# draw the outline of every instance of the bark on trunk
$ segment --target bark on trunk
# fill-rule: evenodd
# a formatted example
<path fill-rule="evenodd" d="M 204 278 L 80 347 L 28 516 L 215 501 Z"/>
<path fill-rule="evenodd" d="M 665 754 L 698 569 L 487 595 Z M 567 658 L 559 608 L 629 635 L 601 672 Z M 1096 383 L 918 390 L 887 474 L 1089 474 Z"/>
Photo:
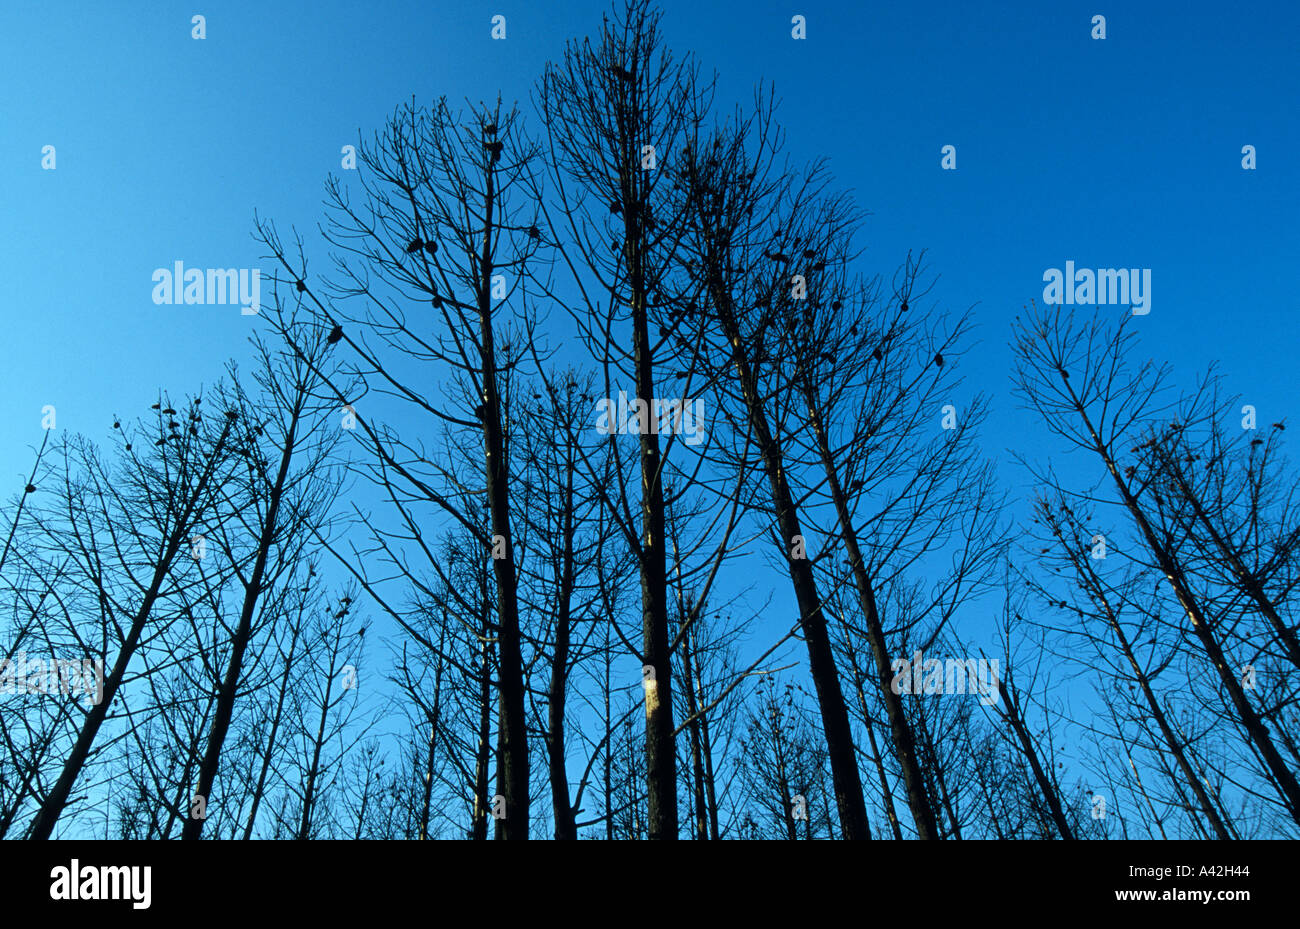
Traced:
<path fill-rule="evenodd" d="M 920 839 L 938 838 L 937 818 L 930 799 L 926 793 L 917 755 L 914 734 L 904 712 L 902 696 L 892 688 L 893 676 L 888 647 L 880 619 L 873 585 L 867 574 L 856 531 L 852 524 L 847 502 L 815 399 L 806 394 L 808 412 L 833 499 L 852 573 L 876 671 L 876 685 L 886 709 L 896 759 L 900 767 L 908 804 Z"/>
<path fill-rule="evenodd" d="M 246 588 L 240 616 L 232 642 L 228 664 L 217 695 L 216 708 L 198 775 L 195 797 L 203 799 L 205 807 L 210 804 L 211 789 L 216 777 L 221 754 L 233 715 L 244 658 L 252 636 L 253 620 L 261 594 L 271 550 L 279 525 L 278 520 L 280 507 L 295 447 L 300 408 L 300 404 L 293 411 L 286 434 L 277 473 L 270 491 L 267 511 L 258 541 L 255 563 Z M 201 835 L 206 819 L 190 814 L 182 829 L 182 839 L 197 840 Z"/>
<path fill-rule="evenodd" d="M 729 297 L 719 281 L 713 281 L 713 298 L 739 374 L 751 431 L 760 452 L 798 605 L 829 756 L 835 797 L 844 839 L 859 840 L 871 837 L 850 722 L 837 671 L 826 619 L 809 560 L 791 557 L 794 540 L 804 538 L 786 475 L 781 451 L 772 435 L 750 365 L 742 345 L 740 329 L 730 308 Z"/>
<path fill-rule="evenodd" d="M 509 480 L 496 371 L 491 301 L 492 247 L 494 229 L 495 173 L 489 166 L 485 192 L 485 218 L 480 260 L 481 277 L 478 298 L 483 370 L 483 420 L 486 462 L 486 486 L 491 518 L 494 548 L 499 541 L 504 547 L 504 557 L 492 557 L 496 585 L 498 622 L 499 736 L 501 747 L 498 787 L 505 801 L 505 817 L 497 820 L 496 838 L 527 840 L 529 824 L 529 749 L 526 730 L 525 690 L 520 623 L 517 596 L 517 578 L 510 515 Z"/>
<path fill-rule="evenodd" d="M 162 555 L 112 668 L 104 683 L 102 699 L 91 708 L 57 780 L 41 806 L 29 830 L 28 838 L 40 840 L 48 839 L 71 794 L 76 781 L 90 754 L 99 731 L 107 717 L 109 708 L 140 642 L 167 575 L 191 528 L 196 507 L 207 490 L 213 467 L 210 463 L 189 497 L 163 549 Z M 218 461 L 229 429 L 228 425 L 218 441 L 212 460 Z"/>
<path fill-rule="evenodd" d="M 1134 521 L 1191 624 L 1193 631 L 1220 680 L 1250 740 L 1262 758 L 1291 817 L 1300 824 L 1300 785 L 1280 754 L 1262 721 L 1250 703 L 1233 669 L 1229 666 L 1212 628 L 1172 554 L 1160 541 L 1141 507 L 1133 495 L 1082 404 L 1067 383 L 1066 389 L 1076 410 L 1082 418 L 1092 440 L 1094 450 L 1101 458 L 1110 474 L 1125 507 Z"/>
<path fill-rule="evenodd" d="M 642 592 L 642 649 L 648 672 L 642 669 L 646 716 L 645 754 L 648 795 L 648 832 L 651 839 L 676 840 L 678 836 L 677 779 L 672 696 L 665 535 L 665 506 L 662 482 L 662 462 L 657 429 L 643 429 L 640 437 L 641 517 L 642 534 L 639 557 Z M 636 199 L 629 180 L 624 180 L 625 228 L 630 278 L 636 399 L 646 404 L 647 420 L 653 407 L 654 388 L 652 344 L 649 335 L 647 300 L 640 240 L 641 228 L 636 212 Z"/>

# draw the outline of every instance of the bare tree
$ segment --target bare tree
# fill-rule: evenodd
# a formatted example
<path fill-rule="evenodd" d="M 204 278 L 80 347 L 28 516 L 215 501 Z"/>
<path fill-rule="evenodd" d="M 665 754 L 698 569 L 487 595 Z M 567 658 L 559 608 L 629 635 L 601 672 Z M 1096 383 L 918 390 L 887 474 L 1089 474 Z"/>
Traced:
<path fill-rule="evenodd" d="M 333 500 L 327 456 L 339 433 L 327 419 L 332 409 L 318 401 L 320 370 L 327 347 L 327 332 L 317 329 L 312 354 L 306 357 L 258 341 L 259 367 L 255 376 L 266 400 L 256 406 L 245 400 L 234 372 L 228 406 L 242 411 L 248 443 L 235 518 L 229 524 L 215 526 L 207 538 L 230 562 L 231 570 L 243 594 L 234 626 L 222 623 L 229 654 L 216 690 L 216 705 L 195 779 L 195 799 L 209 806 L 250 643 L 259 626 L 259 612 L 268 593 L 275 594 L 277 584 L 290 583 L 305 544 L 324 531 Z M 194 840 L 200 837 L 207 816 L 187 818 L 181 837 Z M 293 324 L 292 319 L 281 317 L 281 331 Z M 261 451 L 264 438 L 276 459 Z"/>
<path fill-rule="evenodd" d="M 701 85 L 690 59 L 678 61 L 663 47 L 658 14 L 646 0 L 626 0 L 604 24 L 597 42 L 577 41 L 568 44 L 561 62 L 547 67 L 537 100 L 547 129 L 554 187 L 562 222 L 557 224 L 577 246 L 567 258 L 583 295 L 574 316 L 582 338 L 604 370 L 608 387 L 611 369 L 630 375 L 636 405 L 645 412 L 655 410 L 665 359 L 660 353 L 669 337 L 678 207 L 657 163 L 674 157 L 703 108 L 710 88 Z M 669 611 L 664 482 L 668 454 L 657 429 L 643 428 L 638 439 L 639 500 L 637 526 L 623 526 L 638 562 L 642 593 L 642 658 L 646 715 L 646 773 L 649 796 L 649 835 L 657 840 L 678 838 L 676 754 L 673 717 L 672 632 Z M 651 336 L 656 323 L 661 330 L 659 338 Z"/>
<path fill-rule="evenodd" d="M 829 815 L 830 804 L 825 782 L 827 757 L 815 724 L 811 724 L 801 700 L 801 690 L 792 681 L 780 686 L 775 675 L 760 679 L 756 696 L 756 705 L 750 712 L 742 749 L 744 778 L 758 816 L 755 823 L 759 835 L 794 840 L 833 836 L 834 824 Z"/>
<path fill-rule="evenodd" d="M 426 110 L 411 104 L 400 108 L 373 142 L 358 147 L 359 179 L 365 191 L 365 208 L 355 208 L 338 178 L 329 183 L 331 214 L 327 240 L 339 250 L 335 264 L 345 280 L 324 302 L 303 282 L 302 259 L 292 264 L 272 230 L 263 225 L 259 233 L 297 285 L 311 297 L 321 318 L 332 324 L 330 342 L 346 340 L 350 353 L 344 371 L 438 429 L 477 431 L 482 438 L 481 480 L 468 485 L 485 506 L 490 525 L 484 527 L 465 502 L 463 479 L 417 443 L 362 413 L 346 390 L 334 384 L 334 394 L 361 426 L 356 434 L 374 460 L 372 476 L 385 487 L 416 554 L 422 553 L 413 510 L 424 503 L 473 534 L 492 559 L 496 594 L 500 755 L 498 788 L 505 801 L 505 817 L 497 821 L 498 837 L 527 839 L 529 826 L 529 755 L 514 526 L 510 508 L 509 377 L 524 354 L 520 342 L 511 340 L 508 315 L 512 311 L 528 330 L 527 262 L 540 242 L 532 165 L 537 150 L 524 134 L 516 111 L 482 107 L 470 116 L 457 116 L 442 99 Z M 435 575 L 443 571 L 424 546 L 422 554 Z M 430 335 L 417 312 L 436 320 L 438 328 Z M 442 395 L 431 388 L 430 367 L 441 379 Z M 355 335 L 346 335 L 340 319 L 358 327 Z"/>
<path fill-rule="evenodd" d="M 41 798 L 40 807 L 27 833 L 32 838 L 49 838 L 69 801 L 117 696 L 141 647 L 177 618 L 168 607 L 193 580 L 193 571 L 182 559 L 208 518 L 222 509 L 221 488 L 240 456 L 234 436 L 238 411 L 217 411 L 180 427 L 175 409 L 160 399 L 152 428 L 133 433 L 134 442 L 123 437 L 120 466 L 106 463 L 86 439 L 66 439 L 57 466 L 46 477 L 51 491 L 58 487 L 58 504 L 36 522 L 47 543 L 68 560 L 75 594 L 87 607 L 86 614 L 96 618 L 88 629 L 69 615 L 63 627 L 85 654 L 113 655 L 111 668 L 105 676 L 102 698 L 87 710 L 56 779 Z M 136 442 L 149 442 L 149 453 L 134 448 Z"/>
<path fill-rule="evenodd" d="M 1094 457 L 1114 492 L 1109 499 L 1127 515 L 1149 557 L 1149 570 L 1161 576 L 1190 627 L 1191 637 L 1215 676 L 1248 745 L 1256 752 L 1289 817 L 1300 824 L 1300 785 L 1239 679 L 1224 647 L 1228 630 L 1224 615 L 1212 609 L 1212 599 L 1194 589 L 1194 575 L 1168 525 L 1158 517 L 1160 488 L 1140 471 L 1146 452 L 1160 444 L 1163 433 L 1181 431 L 1183 423 L 1166 419 L 1176 408 L 1168 397 L 1167 368 L 1152 362 L 1129 364 L 1134 336 L 1127 316 L 1117 324 L 1100 316 L 1088 323 L 1077 323 L 1060 312 L 1035 307 L 1018 323 L 1015 342 L 1017 391 L 1057 436 Z"/>

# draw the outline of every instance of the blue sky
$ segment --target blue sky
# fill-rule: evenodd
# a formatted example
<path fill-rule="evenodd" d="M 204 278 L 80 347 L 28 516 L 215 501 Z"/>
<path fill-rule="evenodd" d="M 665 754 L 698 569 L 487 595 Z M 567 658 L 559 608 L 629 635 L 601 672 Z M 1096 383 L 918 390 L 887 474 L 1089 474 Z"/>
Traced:
<path fill-rule="evenodd" d="M 794 159 L 828 156 L 834 173 L 872 214 L 864 233 L 869 268 L 888 276 L 910 249 L 927 248 L 939 303 L 956 310 L 975 306 L 981 344 L 962 366 L 968 388 L 993 394 L 993 415 L 982 441 L 1014 498 L 1028 482 L 1004 452 L 1014 447 L 1040 459 L 1053 450 L 1044 430 L 1009 397 L 1009 321 L 1029 299 L 1042 297 L 1044 270 L 1062 266 L 1152 268 L 1152 310 L 1137 325 L 1147 352 L 1172 362 L 1183 385 L 1213 359 L 1266 423 L 1296 409 L 1295 353 L 1300 194 L 1297 176 L 1300 4 L 1053 2 L 670 1 L 664 4 L 667 41 L 719 73 L 722 100 L 745 100 L 759 77 L 775 81 Z M 257 267 L 260 250 L 250 237 L 254 209 L 280 225 L 315 233 L 326 175 L 339 170 L 340 148 L 381 125 L 394 106 L 412 97 L 527 102 L 534 79 L 568 38 L 597 31 L 606 0 L 282 4 L 198 1 L 191 3 L 10 3 L 0 8 L 0 223 L 5 362 L 0 368 L 0 477 L 5 496 L 21 487 L 41 435 L 41 407 L 55 404 L 60 428 L 104 438 L 115 414 L 138 416 L 164 387 L 178 396 L 217 380 L 228 358 L 250 358 L 245 340 L 257 321 L 234 306 L 154 306 L 151 274 L 180 260 L 190 267 Z M 940 170 L 940 148 L 957 149 L 957 171 Z M 1090 39 L 1092 15 L 1106 15 L 1107 39 Z M 791 16 L 807 17 L 807 40 L 791 39 Z M 206 16 L 207 39 L 191 39 L 191 15 Z M 489 37 L 494 14 L 507 17 L 506 41 Z M 1258 170 L 1241 169 L 1241 148 L 1257 149 Z M 41 170 L 45 145 L 56 147 L 57 169 Z M 325 270 L 324 252 L 314 251 L 312 271 Z"/>
<path fill-rule="evenodd" d="M 1286 2 L 1231 10 L 1217 4 L 1010 3 L 991 10 L 966 3 L 740 3 L 700 0 L 666 5 L 667 38 L 721 74 L 723 97 L 743 99 L 760 75 L 776 82 L 795 157 L 828 156 L 837 175 L 873 213 L 864 236 L 872 269 L 889 273 L 908 248 L 928 248 L 943 304 L 976 307 L 984 347 L 965 369 L 971 386 L 995 393 L 995 417 L 985 442 L 991 453 L 1023 441 L 1023 419 L 1006 396 L 1006 323 L 1028 298 L 1041 296 L 1043 271 L 1072 259 L 1081 267 L 1151 267 L 1154 311 L 1141 322 L 1146 345 L 1188 374 L 1215 358 L 1265 419 L 1280 418 L 1295 405 L 1291 360 L 1300 191 L 1292 154 L 1300 148 L 1294 106 L 1300 90 L 1293 45 L 1300 8 Z M 568 37 L 597 29 L 604 1 L 411 3 L 276 5 L 257 3 L 7 4 L 0 16 L 0 66 L 5 90 L 0 133 L 0 259 L 9 350 L 0 373 L 0 472 L 13 484 L 40 437 L 40 409 L 55 403 L 61 427 L 101 434 L 115 413 L 143 411 L 162 385 L 180 393 L 216 379 L 226 357 L 242 357 L 252 319 L 232 307 L 152 305 L 150 274 L 178 259 L 199 267 L 252 267 L 259 252 L 249 235 L 254 210 L 311 233 L 320 215 L 321 184 L 359 128 L 368 132 L 409 95 L 527 101 L 532 80 Z M 957 171 L 940 170 L 940 147 L 957 147 Z M 791 40 L 790 17 L 807 16 L 808 39 Z M 1092 14 L 1107 15 L 1106 40 L 1090 39 Z M 490 18 L 507 16 L 507 40 L 490 39 Z M 1257 148 L 1259 170 L 1242 171 L 1240 149 Z M 207 18 L 207 39 L 190 38 L 192 14 Z M 40 169 L 44 145 L 56 146 L 57 169 Z"/>

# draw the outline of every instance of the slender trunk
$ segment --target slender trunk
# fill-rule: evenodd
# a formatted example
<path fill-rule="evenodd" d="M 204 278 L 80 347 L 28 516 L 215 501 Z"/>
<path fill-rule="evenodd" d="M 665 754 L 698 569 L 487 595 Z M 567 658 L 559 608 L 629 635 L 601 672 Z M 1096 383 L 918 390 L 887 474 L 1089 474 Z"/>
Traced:
<path fill-rule="evenodd" d="M 432 710 L 429 714 L 430 735 L 426 763 L 426 773 L 419 827 L 419 839 L 428 840 L 428 829 L 431 813 L 431 801 L 435 755 L 440 722 L 441 687 L 444 664 L 443 655 L 447 624 L 443 623 L 440 629 L 437 655 L 439 659 L 435 674 L 433 704 Z"/>
<path fill-rule="evenodd" d="M 778 798 L 782 812 L 782 820 L 786 830 L 788 840 L 795 841 L 798 837 L 796 823 L 793 814 L 793 799 L 791 795 L 785 766 L 785 762 L 781 748 L 780 730 L 774 730 L 774 745 L 776 753 Z"/>
<path fill-rule="evenodd" d="M 311 821 L 316 795 L 316 781 L 320 768 L 320 760 L 325 740 L 325 732 L 330 705 L 329 698 L 329 690 L 327 689 L 322 700 L 317 732 L 313 741 L 313 750 L 306 781 L 297 839 L 304 840 L 310 838 Z M 331 675 L 325 686 L 330 688 L 333 676 L 331 667 Z"/>
<path fill-rule="evenodd" d="M 192 751 L 186 753 L 186 758 L 180 777 L 176 779 L 177 789 L 173 801 L 167 808 L 167 820 L 160 832 L 159 838 L 167 839 L 171 837 L 171 830 L 178 817 L 187 821 L 192 818 L 197 811 L 194 807 L 194 799 L 196 794 L 189 789 L 192 782 L 192 777 L 199 760 L 198 754 Z M 201 732 L 207 727 L 216 702 L 216 696 L 210 693 L 205 701 L 202 716 L 196 731 Z M 202 810 L 206 818 L 206 797 Z"/>
<path fill-rule="evenodd" d="M 270 769 L 270 765 L 276 738 L 281 721 L 293 665 L 293 659 L 299 634 L 299 628 L 296 624 L 292 630 L 290 650 L 286 660 L 285 669 L 281 677 L 276 707 L 262 760 L 256 785 L 253 791 L 251 808 L 243 836 L 244 840 L 250 840 Z"/>
<path fill-rule="evenodd" d="M 1280 754 L 1267 730 L 1246 696 L 1240 682 L 1229 665 L 1209 621 L 1191 590 L 1181 568 L 1165 545 L 1161 543 L 1142 509 L 1133 495 L 1087 413 L 1067 383 L 1065 388 L 1089 432 L 1095 452 L 1101 457 L 1114 482 L 1124 505 L 1137 526 L 1190 623 L 1193 631 L 1220 680 L 1250 740 L 1262 758 L 1291 817 L 1300 824 L 1300 785 Z"/>
<path fill-rule="evenodd" d="M 864 725 L 867 733 L 873 764 L 877 772 L 882 794 L 882 805 L 895 839 L 899 841 L 903 840 L 902 830 L 896 814 L 892 793 L 874 731 L 874 726 L 869 709 L 863 684 L 863 678 L 851 640 L 846 634 L 846 640 L 850 665 L 853 675 L 855 689 L 862 712 Z"/>
<path fill-rule="evenodd" d="M 547 744 L 555 835 L 556 840 L 577 840 L 576 821 L 570 798 L 566 762 L 565 722 L 567 681 L 571 630 L 571 604 L 575 580 L 575 556 L 573 546 L 574 520 L 574 476 L 576 468 L 573 447 L 569 445 L 567 452 L 563 513 L 561 566 L 557 586 L 556 642 L 551 659 L 551 676 L 548 697 L 548 723 Z"/>
<path fill-rule="evenodd" d="M 505 817 L 497 820 L 496 838 L 527 840 L 529 823 L 529 749 L 526 730 L 525 691 L 515 560 L 510 518 L 509 475 L 497 381 L 491 301 L 492 245 L 494 229 L 495 173 L 489 165 L 486 182 L 478 300 L 483 371 L 483 420 L 486 462 L 486 488 L 492 524 L 493 546 L 502 545 L 505 557 L 493 557 L 498 616 L 499 736 L 501 747 L 497 786 L 505 800 Z"/>
<path fill-rule="evenodd" d="M 28 837 L 37 840 L 48 839 L 71 794 L 74 785 L 89 755 L 115 695 L 125 677 L 128 666 L 138 647 L 153 608 L 160 595 L 163 583 L 190 527 L 193 508 L 192 501 L 166 542 L 163 553 L 111 670 L 105 681 L 102 699 L 91 707 L 58 779 L 42 804 L 30 828 Z"/>
<path fill-rule="evenodd" d="M 199 771 L 195 795 L 209 805 L 211 789 L 216 776 L 224 743 L 232 719 L 244 658 L 252 636 L 253 620 L 263 588 L 267 566 L 278 529 L 279 511 L 295 446 L 301 406 L 305 396 L 300 393 L 290 419 L 275 479 L 270 490 L 268 508 L 258 541 L 256 559 L 245 592 L 240 617 L 232 642 L 228 665 L 218 692 L 215 714 Z M 200 837 L 206 820 L 192 815 L 187 816 L 181 838 L 195 840 Z"/>
<path fill-rule="evenodd" d="M 1075 838 L 1066 818 L 1057 791 L 1047 776 L 1038 757 L 1038 753 L 1024 721 L 1019 712 L 1017 704 L 1013 703 L 1004 681 L 998 681 L 999 693 L 1005 710 L 1003 716 L 1011 726 L 1023 753 L 1030 766 L 1036 783 L 1048 804 L 1052 819 L 1063 839 L 1070 840 Z"/>
<path fill-rule="evenodd" d="M 605 821 L 606 840 L 611 842 L 614 838 L 613 805 L 612 754 L 614 743 L 612 729 L 611 696 L 611 682 L 612 656 L 609 632 L 613 617 L 608 617 L 605 624 L 603 701 L 604 706 L 605 742 L 603 758 L 604 815 Z M 607 593 L 605 603 L 608 608 Z M 606 589 L 603 583 L 601 589 Z"/>
<path fill-rule="evenodd" d="M 691 747 L 694 826 L 695 839 L 704 840 L 709 839 L 707 805 L 705 797 L 703 751 L 700 721 L 697 717 L 698 709 L 691 643 L 692 637 L 688 629 L 682 640 L 682 652 L 683 684 L 687 697 Z"/>
<path fill-rule="evenodd" d="M 85 722 L 54 786 L 42 804 L 30 828 L 29 838 L 40 840 L 49 838 L 57 820 L 67 802 L 75 782 L 89 754 L 99 730 L 107 716 L 108 708 L 124 677 L 128 665 L 136 650 L 170 562 L 168 558 L 156 568 L 155 575 L 104 685 L 103 699 L 89 710 Z"/>
<path fill-rule="evenodd" d="M 483 651 L 480 685 L 480 708 L 478 748 L 475 761 L 474 800 L 473 818 L 470 838 L 477 840 L 486 840 L 489 812 L 488 789 L 488 768 L 491 752 L 490 737 L 491 715 L 491 639 L 485 616 Z"/>
<path fill-rule="evenodd" d="M 937 755 L 934 749 L 933 740 L 929 739 L 930 743 L 929 752 L 936 762 L 934 767 L 939 794 L 951 825 L 951 832 L 958 841 L 962 839 L 960 826 L 944 774 L 944 765 L 938 762 Z"/>
<path fill-rule="evenodd" d="M 797 601 L 831 765 L 834 790 L 844 839 L 858 840 L 871 838 L 848 712 L 841 689 L 824 612 L 809 560 L 793 557 L 789 547 L 803 537 L 796 507 L 786 477 L 781 451 L 772 435 L 755 378 L 742 344 L 739 327 L 730 308 L 730 298 L 715 276 L 712 289 L 723 330 L 731 347 L 743 392 L 750 427 L 761 456 L 776 515 L 785 556 Z"/>
<path fill-rule="evenodd" d="M 1187 783 L 1212 826 L 1217 838 L 1228 841 L 1233 838 L 1210 798 L 1200 777 L 1192 766 L 1181 741 L 1177 738 L 1160 702 L 1151 687 L 1147 676 L 1138 662 L 1131 645 L 1111 607 L 1109 599 L 1104 595 L 1095 579 L 1095 575 L 1089 567 L 1088 572 L 1092 590 L 1104 612 L 1108 624 L 1117 637 L 1121 650 L 1140 686 L 1143 696 L 1169 750 L 1174 757 Z"/>
<path fill-rule="evenodd" d="M 1124 746 L 1125 755 L 1131 769 L 1138 792 L 1146 803 L 1152 819 L 1160 833 L 1161 840 L 1167 840 L 1168 836 L 1163 826 L 1163 822 L 1154 804 L 1143 785 L 1140 775 L 1127 745 L 1121 741 Z"/>
<path fill-rule="evenodd" d="M 981 795 L 985 803 L 993 829 L 995 838 L 1000 840 L 1008 838 L 1006 832 L 998 815 L 987 780 L 984 775 L 984 770 L 981 768 L 977 770 Z"/>
<path fill-rule="evenodd" d="M 435 760 L 437 736 L 437 724 L 436 717 L 429 720 L 430 728 L 429 746 L 426 756 L 426 765 L 423 794 L 420 815 L 418 836 L 420 840 L 428 840 L 428 828 L 430 820 L 433 777 L 433 768 Z"/>
<path fill-rule="evenodd" d="M 720 839 L 715 776 L 712 757 L 712 748 L 707 713 L 700 721 L 701 745 L 704 768 L 704 775 L 709 823 L 709 839 L 716 842 Z M 697 697 L 697 703 L 701 699 L 701 695 Z"/>
<path fill-rule="evenodd" d="M 640 437 L 640 469 L 643 497 L 641 509 L 642 535 L 639 556 L 642 591 L 642 647 L 645 664 L 651 670 L 643 672 L 646 719 L 646 773 L 648 792 L 648 830 L 650 839 L 676 840 L 678 836 L 676 757 L 672 703 L 670 642 L 668 624 L 664 497 L 662 485 L 662 466 L 657 430 L 645 430 Z M 646 310 L 642 297 L 634 300 L 634 332 L 637 398 L 650 408 L 653 401 L 653 365 Z"/>
<path fill-rule="evenodd" d="M 672 706 L 670 648 L 667 621 L 665 553 L 663 548 L 664 518 L 660 463 L 657 434 L 642 435 L 641 469 L 643 486 L 649 488 L 648 498 L 642 508 L 643 536 L 641 550 L 643 601 L 643 653 L 650 672 L 643 675 L 646 712 L 646 739 L 647 783 L 649 791 L 648 829 L 651 839 L 677 839 L 676 755 Z M 649 395 L 650 388 L 639 388 L 639 394 Z"/>
<path fill-rule="evenodd" d="M 1221 840 L 1231 840 L 1233 836 L 1228 829 L 1210 798 L 1202 781 L 1190 763 L 1183 745 L 1176 737 L 1163 709 L 1149 685 L 1145 675 L 1140 675 L 1139 680 L 1140 686 L 1147 703 L 1166 743 L 1194 796 L 1209 820 L 1217 838 Z M 1131 652 L 1125 642 L 1125 654 L 1132 661 Z"/>
<path fill-rule="evenodd" d="M 865 622 L 868 641 L 876 669 L 876 684 L 886 709 L 896 759 L 899 765 L 908 801 L 919 839 L 932 839 L 938 836 L 936 815 L 925 789 L 916 752 L 914 735 L 904 712 L 902 696 L 892 688 L 893 676 L 888 647 L 879 615 L 874 587 L 867 573 L 856 530 L 853 525 L 818 406 L 810 389 L 805 389 L 805 398 L 812 428 L 829 485 L 858 595 L 859 606 Z"/>

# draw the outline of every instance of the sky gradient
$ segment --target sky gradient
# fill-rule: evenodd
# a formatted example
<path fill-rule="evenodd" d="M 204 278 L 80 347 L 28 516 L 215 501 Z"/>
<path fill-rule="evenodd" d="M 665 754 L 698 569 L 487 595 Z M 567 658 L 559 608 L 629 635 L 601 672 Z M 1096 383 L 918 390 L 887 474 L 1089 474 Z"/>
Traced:
<path fill-rule="evenodd" d="M 821 157 L 870 214 L 863 231 L 866 269 L 888 278 L 911 250 L 927 249 L 927 266 L 941 277 L 930 299 L 953 311 L 974 307 L 979 343 L 963 360 L 964 389 L 990 394 L 993 413 L 980 441 L 1014 502 L 1029 498 L 1029 476 L 1011 461 L 1011 448 L 1041 462 L 1058 448 L 1033 415 L 1017 407 L 1008 377 L 1010 321 L 1030 299 L 1042 300 L 1044 271 L 1061 267 L 1151 269 L 1151 309 L 1136 325 L 1144 352 L 1173 364 L 1176 383 L 1187 387 L 1211 361 L 1266 423 L 1290 417 L 1300 398 L 1295 372 L 1300 180 L 1297 176 L 1300 4 L 1006 2 L 993 9 L 967 2 L 752 2 L 667 0 L 663 24 L 669 46 L 719 73 L 720 103 L 745 102 L 758 79 L 775 82 L 793 161 Z M 516 99 L 528 113 L 533 83 L 567 39 L 596 32 L 609 3 L 409 2 L 282 4 L 199 1 L 193 4 L 11 3 L 0 7 L 0 278 L 4 283 L 5 363 L 0 369 L 0 491 L 6 499 L 21 490 L 41 437 L 42 407 L 55 405 L 58 428 L 105 439 L 115 416 L 141 416 L 164 388 L 177 398 L 218 381 L 228 359 L 251 359 L 246 339 L 259 322 L 234 306 L 158 306 L 151 301 L 155 268 L 273 268 L 251 236 L 254 211 L 308 237 L 311 273 L 329 268 L 316 233 L 326 176 L 340 171 L 341 148 L 371 134 L 403 101 Z M 775 605 L 790 606 L 788 584 L 774 574 Z M 790 38 L 795 13 L 807 18 L 807 40 Z M 957 170 L 940 169 L 944 145 L 956 146 Z M 193 14 L 206 16 L 206 39 L 191 39 Z M 1093 15 L 1106 16 L 1106 39 L 1091 39 Z M 495 14 L 507 17 L 505 41 L 490 36 Z M 1244 145 L 1256 147 L 1257 170 L 1242 169 Z M 55 146 L 57 168 L 42 170 L 42 148 Z M 1075 314 L 1115 310 L 1075 306 Z"/>
<path fill-rule="evenodd" d="M 991 454 L 1031 438 L 1007 391 L 1007 322 L 1029 298 L 1041 298 L 1043 271 L 1062 266 L 1152 268 L 1154 302 L 1139 329 L 1151 354 L 1176 362 L 1180 382 L 1217 358 L 1233 387 L 1259 406 L 1261 419 L 1280 419 L 1296 405 L 1292 366 L 1300 196 L 1293 155 L 1300 147 L 1294 108 L 1300 81 L 1293 54 L 1300 7 L 1265 3 L 1235 14 L 1216 4 L 1003 4 L 991 12 L 965 3 L 700 3 L 664 5 L 667 38 L 720 74 L 721 100 L 743 100 L 759 77 L 775 81 L 794 159 L 827 156 L 837 177 L 871 213 L 864 235 L 870 269 L 888 275 L 910 248 L 927 248 L 939 302 L 954 309 L 975 305 L 982 345 L 963 368 L 970 387 L 994 394 L 994 416 L 984 441 Z M 0 377 L 0 472 L 15 485 L 40 437 L 41 407 L 55 404 L 59 427 L 101 436 L 114 415 L 145 411 L 161 386 L 182 393 L 216 380 L 227 357 L 247 357 L 245 339 L 256 320 L 229 306 L 154 306 L 150 297 L 156 267 L 258 267 L 250 232 L 254 211 L 311 234 L 319 218 L 323 180 L 340 166 L 340 147 L 379 126 L 395 105 L 409 98 L 528 100 L 532 81 L 568 37 L 594 31 L 607 4 L 592 0 L 562 4 L 446 3 L 315 4 L 309 12 L 254 3 L 8 5 L 0 15 L 0 63 L 7 91 L 0 128 L 0 212 L 9 350 Z M 789 37 L 793 12 L 807 16 L 808 39 Z M 957 170 L 940 170 L 940 148 L 956 145 Z M 507 40 L 490 39 L 491 16 L 507 16 Z M 1092 41 L 1090 19 L 1107 14 L 1107 39 Z M 207 19 L 207 39 L 192 40 L 190 15 Z M 1258 170 L 1241 169 L 1245 144 L 1257 147 Z M 56 146 L 56 170 L 41 170 L 44 145 Z"/>

